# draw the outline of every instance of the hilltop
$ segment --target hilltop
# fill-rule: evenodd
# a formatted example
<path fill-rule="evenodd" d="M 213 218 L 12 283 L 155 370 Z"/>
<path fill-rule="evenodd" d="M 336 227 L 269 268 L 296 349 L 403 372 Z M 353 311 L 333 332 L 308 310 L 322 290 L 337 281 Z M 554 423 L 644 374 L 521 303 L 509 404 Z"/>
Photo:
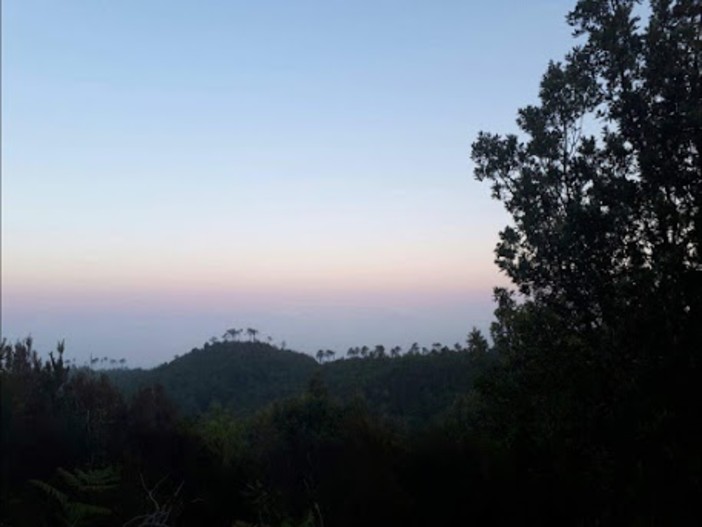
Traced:
<path fill-rule="evenodd" d="M 299 393 L 304 389 L 306 382 L 318 366 L 314 359 L 305 354 L 281 349 L 262 342 L 219 342 L 212 344 L 208 343 L 168 362 L 149 370 L 128 370 L 114 371 L 109 374 L 114 383 L 125 393 L 130 394 L 142 387 L 157 384 L 162 385 L 171 399 L 176 403 L 181 411 L 187 414 L 196 414 L 206 410 L 213 404 L 222 404 L 238 415 L 247 415 L 273 401 Z"/>
<path fill-rule="evenodd" d="M 212 404 L 222 405 L 238 416 L 247 416 L 275 401 L 303 393 L 312 377 L 318 374 L 332 397 L 342 401 L 357 399 L 364 400 L 374 412 L 410 423 L 423 423 L 443 413 L 459 395 L 468 392 L 476 376 L 490 363 L 489 355 L 481 356 L 462 350 L 437 349 L 427 354 L 413 353 L 391 357 L 386 355 L 348 358 L 331 361 L 321 364 L 308 355 L 280 348 L 261 342 L 228 341 L 206 344 L 151 370 L 115 370 L 109 373 L 112 380 L 124 393 L 130 394 L 143 387 L 156 384 L 162 385 L 169 396 L 185 414 L 195 415 L 208 410 Z"/>

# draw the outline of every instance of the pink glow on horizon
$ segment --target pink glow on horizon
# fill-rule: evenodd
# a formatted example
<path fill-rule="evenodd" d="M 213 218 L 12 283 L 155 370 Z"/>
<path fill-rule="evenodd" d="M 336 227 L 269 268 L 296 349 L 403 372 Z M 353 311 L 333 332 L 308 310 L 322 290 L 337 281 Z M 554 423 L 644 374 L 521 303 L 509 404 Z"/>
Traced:
<path fill-rule="evenodd" d="M 272 252 L 264 251 L 236 254 L 224 250 L 216 256 L 182 250 L 166 256 L 149 253 L 126 256 L 115 254 L 94 255 L 82 258 L 69 255 L 24 262 L 18 259 L 2 262 L 3 304 L 14 309 L 31 309 L 32 305 L 57 305 L 72 306 L 101 305 L 150 306 L 167 309 L 172 306 L 189 306 L 228 305 L 239 300 L 242 304 L 273 307 L 286 302 L 364 304 L 394 305 L 404 303 L 419 304 L 456 295 L 467 296 L 483 295 L 497 285 L 507 285 L 507 279 L 498 273 L 490 253 L 475 254 L 465 251 L 448 258 L 445 251 L 421 248 L 375 247 L 359 255 L 347 251 L 328 251 L 305 254 L 289 250 L 274 258 Z"/>
<path fill-rule="evenodd" d="M 331 304 L 388 306 L 407 305 L 414 307 L 429 306 L 451 299 L 483 296 L 496 285 L 507 285 L 506 280 L 497 281 L 440 283 L 427 282 L 411 284 L 385 282 L 376 284 L 367 283 L 362 286 L 349 283 L 339 285 L 331 283 L 304 284 L 294 284 L 283 287 L 272 284 L 267 287 L 242 286 L 236 287 L 198 287 L 192 284 L 180 284 L 175 287 L 165 287 L 161 284 L 142 287 L 130 283 L 122 287 L 114 284 L 108 287 L 77 288 L 67 284 L 38 285 L 26 287 L 7 286 L 3 295 L 3 304 L 6 309 L 26 311 L 38 308 L 67 308 L 104 307 L 171 310 L 235 307 L 252 307 L 273 309 L 290 304 L 318 305 L 322 306 Z"/>

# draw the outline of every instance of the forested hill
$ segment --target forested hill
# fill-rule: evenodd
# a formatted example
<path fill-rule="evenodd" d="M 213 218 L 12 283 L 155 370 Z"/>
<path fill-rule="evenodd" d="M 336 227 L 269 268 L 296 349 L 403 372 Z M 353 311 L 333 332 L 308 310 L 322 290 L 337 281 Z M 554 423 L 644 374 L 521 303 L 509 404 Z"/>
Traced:
<path fill-rule="evenodd" d="M 492 355 L 469 352 L 465 349 L 458 351 L 443 348 L 427 354 L 409 354 L 396 357 L 383 357 L 357 358 L 334 361 L 321 365 L 322 377 L 332 396 L 344 401 L 359 396 L 367 402 L 371 411 L 387 417 L 395 418 L 411 425 L 423 425 L 439 418 L 451 407 L 457 398 L 467 393 L 480 373 L 491 364 Z"/>
<path fill-rule="evenodd" d="M 195 414 L 207 409 L 215 402 L 229 408 L 236 414 L 246 415 L 274 400 L 296 394 L 303 390 L 307 381 L 318 367 L 316 361 L 308 355 L 290 351 L 285 351 L 261 342 L 220 342 L 213 344 L 207 344 L 173 360 L 150 370 L 117 370 L 110 373 L 112 380 L 120 389 L 128 394 L 142 387 L 157 384 L 162 385 L 171 399 L 176 403 L 181 411 L 187 414 Z"/>
<path fill-rule="evenodd" d="M 302 393 L 315 373 L 319 374 L 333 397 L 345 401 L 360 397 L 376 412 L 414 424 L 426 422 L 439 415 L 449 407 L 458 395 L 466 393 L 477 375 L 489 361 L 489 356 L 443 348 L 426 354 L 414 353 L 392 357 L 381 354 L 332 361 L 320 364 L 308 355 L 278 348 L 262 342 L 219 342 L 205 345 L 151 370 L 114 370 L 108 373 L 113 382 L 128 395 L 143 387 L 160 383 L 183 413 L 193 415 L 205 411 L 213 404 L 220 404 L 240 416 L 247 416 L 274 401 Z"/>

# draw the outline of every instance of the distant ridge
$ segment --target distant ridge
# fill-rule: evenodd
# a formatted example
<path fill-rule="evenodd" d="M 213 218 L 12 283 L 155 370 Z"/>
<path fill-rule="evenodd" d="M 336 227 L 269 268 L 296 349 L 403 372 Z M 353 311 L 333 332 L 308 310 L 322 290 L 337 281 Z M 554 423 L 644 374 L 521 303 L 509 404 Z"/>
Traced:
<path fill-rule="evenodd" d="M 451 406 L 457 397 L 469 391 L 475 379 L 493 361 L 489 355 L 479 357 L 465 351 L 448 350 L 422 355 L 416 354 L 393 357 L 342 359 L 319 364 L 309 355 L 279 348 L 262 342 L 229 341 L 206 344 L 151 370 L 113 370 L 107 374 L 124 393 L 130 394 L 145 386 L 161 384 L 169 396 L 185 414 L 195 415 L 206 411 L 215 403 L 240 416 L 248 416 L 277 400 L 303 393 L 314 373 L 319 373 L 331 395 L 338 399 L 348 401 L 354 398 L 364 400 L 372 411 L 413 424 L 421 424 L 439 416 Z"/>
<path fill-rule="evenodd" d="M 123 391 L 131 393 L 144 386 L 160 383 L 174 402 L 187 414 L 195 414 L 206 410 L 214 403 L 221 404 L 239 415 L 246 415 L 275 400 L 297 394 L 303 390 L 307 380 L 318 367 L 316 360 L 305 354 L 281 349 L 262 342 L 234 342 L 206 344 L 151 370 L 136 370 L 116 371 L 110 374 L 113 381 Z"/>

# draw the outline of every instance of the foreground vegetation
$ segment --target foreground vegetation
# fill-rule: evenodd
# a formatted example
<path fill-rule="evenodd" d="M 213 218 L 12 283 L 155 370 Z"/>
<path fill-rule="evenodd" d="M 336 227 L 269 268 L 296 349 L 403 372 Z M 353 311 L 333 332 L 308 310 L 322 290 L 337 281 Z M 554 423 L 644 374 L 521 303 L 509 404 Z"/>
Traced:
<path fill-rule="evenodd" d="M 4 520 L 11 525 L 69 524 L 100 525 L 130 524 L 141 525 L 230 525 L 236 520 L 258 525 L 320 525 L 389 524 L 403 519 L 404 524 L 426 523 L 437 517 L 434 500 L 424 501 L 431 494 L 445 501 L 447 520 L 463 507 L 464 499 L 451 503 L 459 488 L 451 482 L 462 480 L 471 487 L 484 478 L 478 446 L 462 443 L 458 420 L 444 407 L 442 421 L 410 431 L 397 415 L 388 420 L 383 406 L 359 393 L 341 400 L 330 395 L 324 380 L 324 369 L 343 364 L 312 365 L 311 374 L 299 394 L 268 404 L 244 418 L 213 402 L 208 411 L 185 418 L 160 386 L 144 386 L 125 399 L 105 374 L 86 369 L 71 371 L 64 364 L 62 347 L 49 361 L 41 362 L 29 339 L 2 348 L 3 448 L 13 456 L 3 458 Z M 277 351 L 265 344 L 229 342 L 192 352 L 190 365 L 219 358 L 220 352 L 245 361 L 256 351 L 268 358 Z M 434 355 L 387 359 L 398 364 L 419 360 L 426 371 L 448 359 L 438 352 Z M 485 487 L 474 491 L 475 508 L 462 511 L 468 516 L 485 507 Z M 479 365 L 486 359 L 464 350 L 447 352 Z M 448 393 L 438 376 L 433 383 L 422 380 L 434 395 Z M 367 362 L 370 371 L 384 358 L 345 360 L 355 367 Z M 381 374 L 402 386 L 406 366 L 397 375 Z M 392 391 L 398 400 L 403 400 L 395 385 L 387 384 L 380 399 Z M 208 385 L 208 377 L 202 376 L 201 384 Z"/>
<path fill-rule="evenodd" d="M 48 361 L 40 361 L 29 341 L 2 345 L 2 522 L 9 525 L 428 525 L 695 525 L 701 523 L 702 482 L 702 377 L 699 370 L 702 347 L 702 112 L 702 7 L 699 0 L 652 0 L 642 22 L 631 0 L 580 0 L 568 18 L 580 42 L 562 63 L 551 63 L 542 81 L 539 104 L 519 110 L 520 135 L 480 134 L 472 149 L 476 177 L 489 183 L 514 220 L 500 235 L 496 263 L 513 280 L 515 291 L 497 289 L 491 348 L 480 358 L 462 350 L 407 357 L 367 357 L 318 366 L 302 356 L 291 360 L 299 376 L 266 370 L 257 383 L 256 357 L 291 358 L 270 346 L 210 344 L 146 376 L 183 388 L 182 414 L 163 388 L 123 378 L 127 398 L 104 376 L 68 371 L 61 346 Z M 188 370 L 209 363 L 238 364 L 240 392 L 224 378 L 213 382 L 220 404 L 203 394 L 210 379 L 188 376 Z M 464 372 L 439 390 L 445 364 Z"/>

